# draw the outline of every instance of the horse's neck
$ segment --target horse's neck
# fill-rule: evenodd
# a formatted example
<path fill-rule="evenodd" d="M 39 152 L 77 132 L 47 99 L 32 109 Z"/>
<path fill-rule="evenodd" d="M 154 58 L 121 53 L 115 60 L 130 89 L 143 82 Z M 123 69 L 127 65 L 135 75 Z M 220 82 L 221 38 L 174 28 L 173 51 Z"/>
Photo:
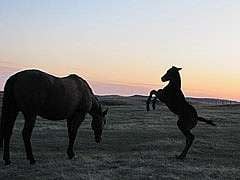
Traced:
<path fill-rule="evenodd" d="M 98 113 L 100 104 L 99 103 L 97 97 L 96 98 L 93 94 L 92 99 L 92 106 L 90 111 L 90 115 L 92 115 L 92 116 Z"/>
<path fill-rule="evenodd" d="M 181 89 L 181 79 L 179 74 L 173 81 L 172 79 L 169 83 L 169 86 L 174 88 L 177 89 Z"/>

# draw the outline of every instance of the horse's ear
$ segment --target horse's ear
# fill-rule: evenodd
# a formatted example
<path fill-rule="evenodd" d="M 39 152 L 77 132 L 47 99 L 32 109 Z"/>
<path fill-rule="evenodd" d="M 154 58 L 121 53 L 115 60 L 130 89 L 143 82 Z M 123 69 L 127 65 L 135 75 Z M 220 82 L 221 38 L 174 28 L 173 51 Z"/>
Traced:
<path fill-rule="evenodd" d="M 108 112 L 109 109 L 108 108 L 103 112 L 103 116 L 106 116 Z"/>
<path fill-rule="evenodd" d="M 177 68 L 179 67 L 172 66 L 172 68 L 177 70 L 178 71 L 179 71 L 183 68 Z"/>

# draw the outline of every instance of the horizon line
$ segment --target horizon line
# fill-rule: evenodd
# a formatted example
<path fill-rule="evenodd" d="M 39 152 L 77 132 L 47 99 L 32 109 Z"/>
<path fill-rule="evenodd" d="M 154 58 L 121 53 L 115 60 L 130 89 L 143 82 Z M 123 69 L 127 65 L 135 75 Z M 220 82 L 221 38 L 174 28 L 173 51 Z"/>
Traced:
<path fill-rule="evenodd" d="M 185 98 L 203 99 L 219 100 L 224 101 L 228 101 L 238 103 L 240 103 L 240 100 L 231 99 L 225 98 L 212 97 L 208 96 L 202 96 L 204 97 L 198 96 L 185 96 Z M 148 95 L 144 94 L 119 94 L 115 93 L 117 94 L 111 93 L 107 94 L 103 93 L 94 93 L 95 96 L 112 96 L 127 97 L 139 96 L 148 97 Z M 0 90 L 0 94 L 3 94 L 4 92 L 4 90 Z"/>
<path fill-rule="evenodd" d="M 240 103 L 240 100 L 237 100 L 225 98 L 212 97 L 204 96 L 205 97 L 197 96 L 185 96 L 185 98 L 201 99 L 208 99 L 217 100 L 228 101 L 233 102 Z M 113 96 L 128 97 L 139 96 L 148 97 L 148 95 L 140 94 L 131 94 L 127 95 L 113 94 L 94 94 L 97 96 Z"/>

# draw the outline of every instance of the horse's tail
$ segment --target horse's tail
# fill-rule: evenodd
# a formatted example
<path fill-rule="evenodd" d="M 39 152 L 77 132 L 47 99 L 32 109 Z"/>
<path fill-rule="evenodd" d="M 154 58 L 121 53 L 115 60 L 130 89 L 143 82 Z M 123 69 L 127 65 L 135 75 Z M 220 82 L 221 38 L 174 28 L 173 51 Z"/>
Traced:
<path fill-rule="evenodd" d="M 214 124 L 213 121 L 209 120 L 206 119 L 202 117 L 198 117 L 198 120 L 202 122 L 206 122 L 204 123 L 209 124 L 213 126 L 216 126 L 215 122 Z"/>
<path fill-rule="evenodd" d="M 0 148 L 4 147 L 3 146 L 4 138 L 7 136 L 11 136 L 12 131 L 16 118 L 17 113 L 16 104 L 14 96 L 14 91 L 13 93 L 14 87 L 14 78 L 12 77 L 10 77 L 7 81 L 4 88 L 4 92 L 2 102 L 1 123 L 0 121 Z"/>

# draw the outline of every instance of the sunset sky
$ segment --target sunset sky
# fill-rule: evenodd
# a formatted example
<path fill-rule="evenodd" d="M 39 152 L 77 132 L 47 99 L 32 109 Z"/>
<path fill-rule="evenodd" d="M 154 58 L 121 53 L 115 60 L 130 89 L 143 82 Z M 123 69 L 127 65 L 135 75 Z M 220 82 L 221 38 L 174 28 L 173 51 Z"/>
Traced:
<path fill-rule="evenodd" d="M 37 68 L 58 76 L 64 76 L 72 73 L 76 73 L 88 81 L 96 94 L 118 94 L 123 95 L 146 94 L 153 88 L 162 88 L 167 84 L 160 82 L 160 77 L 173 65 L 184 68 L 181 72 L 183 90 L 186 96 L 203 97 L 211 97 L 240 100 L 240 8 L 240 0 L 177 0 L 168 1 L 158 0 L 48 0 L 0 0 L 0 86 L 2 91 L 5 82 L 8 77 L 18 71 L 31 68 Z"/>

